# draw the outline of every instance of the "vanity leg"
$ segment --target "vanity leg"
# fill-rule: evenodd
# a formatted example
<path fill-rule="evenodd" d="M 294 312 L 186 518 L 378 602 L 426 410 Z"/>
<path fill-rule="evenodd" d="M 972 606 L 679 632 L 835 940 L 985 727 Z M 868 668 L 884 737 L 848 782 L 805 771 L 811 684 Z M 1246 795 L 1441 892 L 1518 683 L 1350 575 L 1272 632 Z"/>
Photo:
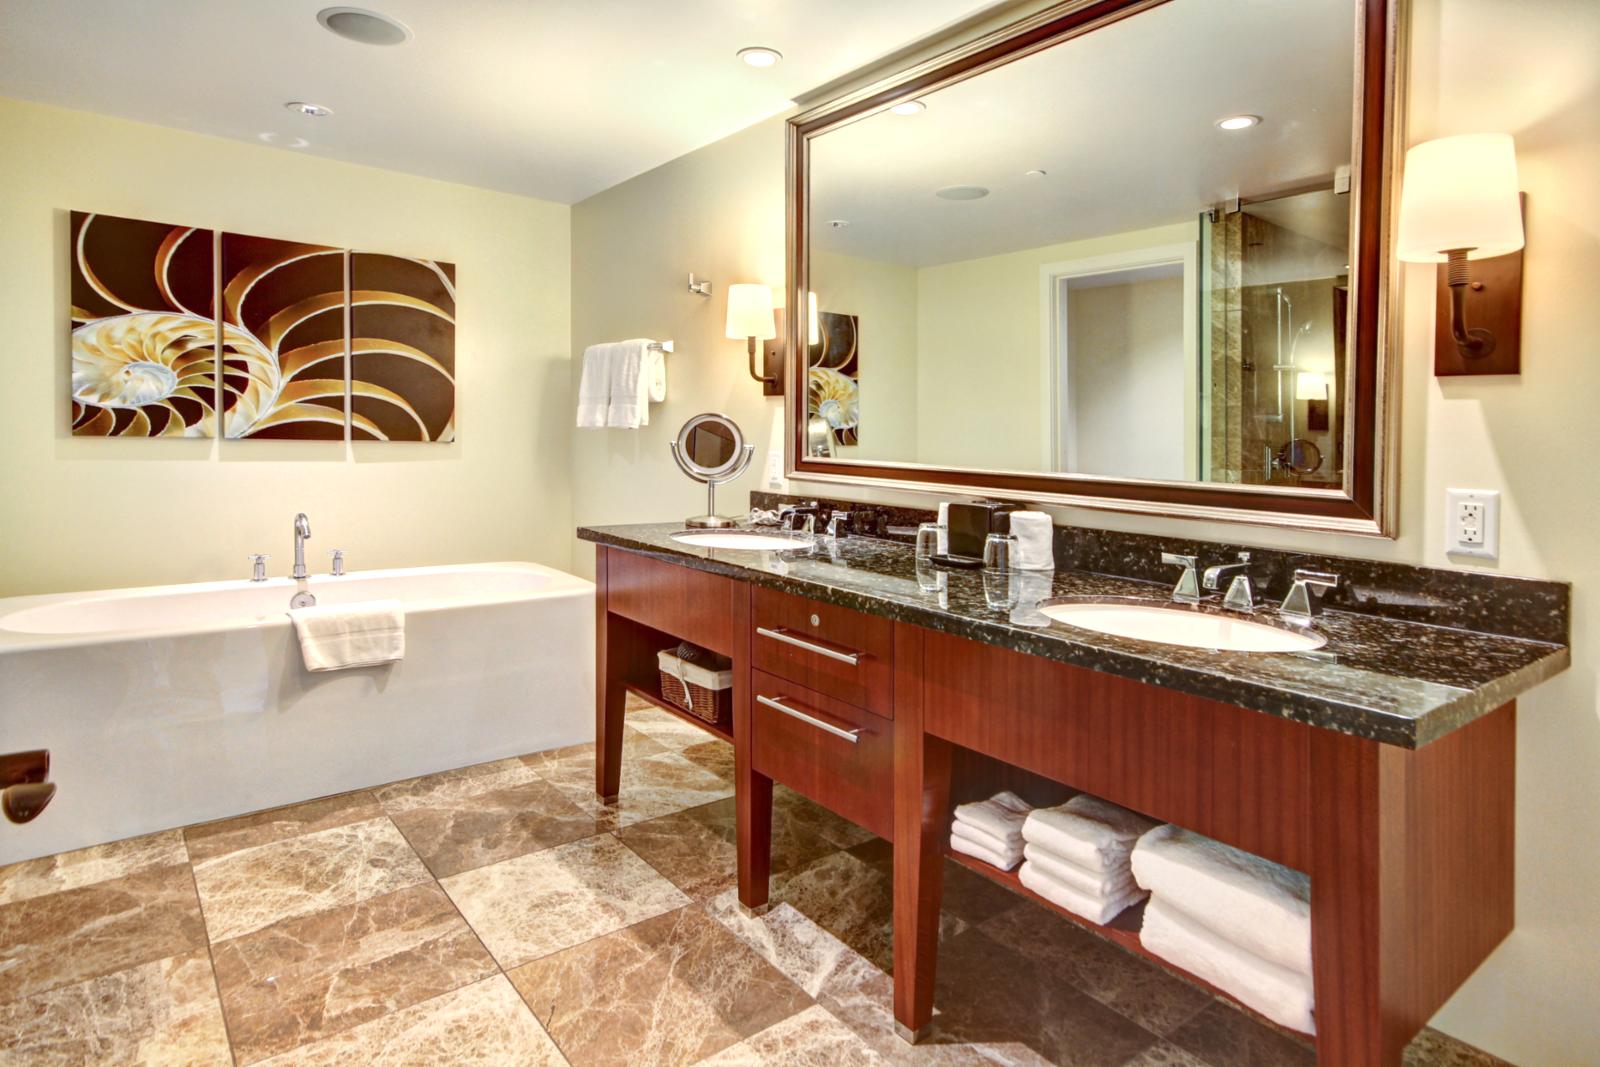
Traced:
<path fill-rule="evenodd" d="M 946 839 L 948 832 L 952 745 L 948 741 L 923 733 L 921 689 L 922 631 L 914 626 L 896 624 L 895 728 L 894 903 L 893 927 L 894 1007 L 897 1034 L 913 1043 L 925 1034 L 932 1019 Z"/>
<path fill-rule="evenodd" d="M 608 802 L 616 799 L 620 790 L 621 755 L 625 710 L 624 672 L 627 660 L 624 647 L 628 639 L 625 626 L 610 619 L 607 603 L 607 578 L 608 548 L 597 545 L 596 555 L 596 792 L 601 799 Z"/>
<path fill-rule="evenodd" d="M 749 911 L 760 913 L 766 910 L 769 899 L 773 781 L 753 768 L 751 609 L 752 588 L 735 583 L 732 594 L 731 610 L 735 635 L 733 720 L 735 770 L 736 840 L 737 883 L 740 903 Z"/>

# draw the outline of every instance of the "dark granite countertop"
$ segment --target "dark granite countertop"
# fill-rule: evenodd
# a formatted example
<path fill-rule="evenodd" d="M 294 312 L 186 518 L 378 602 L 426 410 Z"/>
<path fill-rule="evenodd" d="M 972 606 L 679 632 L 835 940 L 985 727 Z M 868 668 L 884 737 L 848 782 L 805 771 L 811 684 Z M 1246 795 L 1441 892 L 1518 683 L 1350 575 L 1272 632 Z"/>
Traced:
<path fill-rule="evenodd" d="M 999 581 L 976 570 L 918 569 L 910 546 L 890 541 L 855 536 L 797 551 L 769 552 L 698 548 L 671 539 L 684 528 L 678 523 L 580 527 L 579 538 L 881 616 L 1402 747 L 1417 748 L 1502 705 L 1571 664 L 1568 645 L 1333 609 L 1322 611 L 1313 625 L 1329 639 L 1319 651 L 1299 653 L 1248 653 L 1195 649 L 1114 637 L 1049 621 L 1034 609 L 1042 599 L 1061 597 L 1128 597 L 1168 604 L 1169 585 L 1073 570 L 1018 574 Z M 1277 609 L 1269 604 L 1253 617 L 1264 622 L 1276 621 Z M 1192 610 L 1221 611 L 1213 602 Z"/>

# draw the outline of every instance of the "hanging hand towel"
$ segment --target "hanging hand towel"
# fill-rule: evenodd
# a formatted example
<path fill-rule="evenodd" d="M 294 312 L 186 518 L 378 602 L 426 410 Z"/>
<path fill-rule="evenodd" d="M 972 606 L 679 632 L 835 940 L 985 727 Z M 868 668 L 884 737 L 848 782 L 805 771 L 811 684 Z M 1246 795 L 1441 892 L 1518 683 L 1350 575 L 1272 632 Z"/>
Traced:
<path fill-rule="evenodd" d="M 614 344 L 617 353 L 612 357 L 606 423 L 609 428 L 635 429 L 647 423 L 648 379 L 645 374 L 645 361 L 649 343 L 647 339 L 635 339 Z"/>
<path fill-rule="evenodd" d="M 1187 914 L 1171 907 L 1163 896 L 1157 893 L 1146 908 L 1140 938 L 1143 948 L 1237 998 L 1249 1007 L 1281 1025 L 1308 1034 L 1315 1032 L 1313 1017 L 1314 999 L 1311 977 L 1275 965 L 1190 919 Z"/>
<path fill-rule="evenodd" d="M 1271 962 L 1304 975 L 1311 975 L 1311 933 L 1309 909 L 1309 878 L 1302 873 L 1174 825 L 1166 825 L 1143 836 L 1132 853 L 1131 864 L 1137 882 L 1226 939 Z"/>
<path fill-rule="evenodd" d="M 405 653 L 404 609 L 400 600 L 383 600 L 364 603 L 290 609 L 289 614 L 297 632 L 305 665 L 308 671 L 319 672 L 380 665 L 402 659 Z"/>
<path fill-rule="evenodd" d="M 606 423 L 612 373 L 611 365 L 617 346 L 608 344 L 589 346 L 584 353 L 579 388 L 576 418 L 576 425 L 580 428 L 603 428 Z"/>

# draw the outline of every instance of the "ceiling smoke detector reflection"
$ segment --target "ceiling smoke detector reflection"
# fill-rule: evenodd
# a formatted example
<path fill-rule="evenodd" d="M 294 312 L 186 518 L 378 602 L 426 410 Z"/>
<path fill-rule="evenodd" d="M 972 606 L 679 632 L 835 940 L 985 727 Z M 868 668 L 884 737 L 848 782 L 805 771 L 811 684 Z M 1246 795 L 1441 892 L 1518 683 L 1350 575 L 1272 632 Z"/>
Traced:
<path fill-rule="evenodd" d="M 775 49 L 757 46 L 740 49 L 737 54 L 744 63 L 752 67 L 761 68 L 768 68 L 777 64 L 782 59 L 782 54 Z"/>
<path fill-rule="evenodd" d="M 908 100 L 896 104 L 889 109 L 893 114 L 903 116 L 915 115 L 926 110 L 926 104 L 919 100 Z"/>
<path fill-rule="evenodd" d="M 849 227 L 851 224 L 850 220 L 842 219 L 835 219 L 826 221 L 826 225 L 831 229 L 838 230 Z"/>
<path fill-rule="evenodd" d="M 326 117 L 332 114 L 332 109 L 322 105 L 303 101 L 291 101 L 284 104 L 285 108 L 296 113 L 312 117 Z"/>
<path fill-rule="evenodd" d="M 413 33 L 404 24 L 389 16 L 362 8 L 340 6 L 325 8 L 317 13 L 316 19 L 322 26 L 338 36 L 358 43 L 381 46 L 398 45 L 411 39 Z"/>
<path fill-rule="evenodd" d="M 983 187 L 968 185 L 955 185 L 939 189 L 935 192 L 936 196 L 942 199 L 954 201 L 969 201 L 981 199 L 989 195 L 989 190 Z"/>
<path fill-rule="evenodd" d="M 1223 130 L 1234 131 L 1246 129 L 1256 126 L 1262 121 L 1260 116 L 1256 115 L 1243 114 L 1225 117 L 1216 121 L 1216 126 Z"/>

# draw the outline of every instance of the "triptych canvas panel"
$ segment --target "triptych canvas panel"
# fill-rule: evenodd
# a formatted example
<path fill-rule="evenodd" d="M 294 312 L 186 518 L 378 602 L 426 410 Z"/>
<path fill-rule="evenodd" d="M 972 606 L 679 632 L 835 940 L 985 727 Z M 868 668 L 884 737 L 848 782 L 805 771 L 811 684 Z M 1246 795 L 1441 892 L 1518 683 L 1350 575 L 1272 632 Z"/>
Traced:
<path fill-rule="evenodd" d="M 74 436 L 223 436 L 233 439 L 454 441 L 455 437 L 455 267 L 448 263 L 227 233 L 118 217 L 72 213 L 72 423 Z"/>

